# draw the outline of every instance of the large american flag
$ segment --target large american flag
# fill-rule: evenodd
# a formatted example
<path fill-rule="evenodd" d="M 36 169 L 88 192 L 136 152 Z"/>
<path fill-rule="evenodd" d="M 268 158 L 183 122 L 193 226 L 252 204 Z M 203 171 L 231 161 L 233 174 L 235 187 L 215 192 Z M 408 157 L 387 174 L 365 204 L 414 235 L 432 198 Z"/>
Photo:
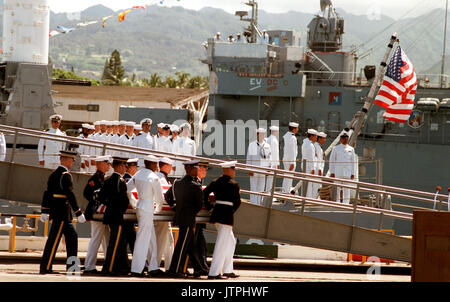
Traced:
<path fill-rule="evenodd" d="M 380 89 L 375 99 L 374 103 L 385 108 L 386 112 L 383 115 L 384 118 L 397 122 L 406 122 L 410 116 L 413 108 L 417 85 L 417 79 L 414 71 L 414 67 L 400 46 L 398 46 L 389 64 Z"/>

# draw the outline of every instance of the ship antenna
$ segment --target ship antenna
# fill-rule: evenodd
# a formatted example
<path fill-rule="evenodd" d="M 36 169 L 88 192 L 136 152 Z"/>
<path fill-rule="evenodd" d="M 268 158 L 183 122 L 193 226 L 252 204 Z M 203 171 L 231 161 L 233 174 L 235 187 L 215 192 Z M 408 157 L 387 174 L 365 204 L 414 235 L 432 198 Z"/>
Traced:
<path fill-rule="evenodd" d="M 448 0 L 446 0 L 445 20 L 444 31 L 443 47 L 442 60 L 441 71 L 440 80 L 440 84 L 441 88 L 444 88 L 446 85 L 446 79 L 444 74 L 445 72 L 445 58 L 446 44 L 446 40 L 447 22 L 448 2 Z"/>

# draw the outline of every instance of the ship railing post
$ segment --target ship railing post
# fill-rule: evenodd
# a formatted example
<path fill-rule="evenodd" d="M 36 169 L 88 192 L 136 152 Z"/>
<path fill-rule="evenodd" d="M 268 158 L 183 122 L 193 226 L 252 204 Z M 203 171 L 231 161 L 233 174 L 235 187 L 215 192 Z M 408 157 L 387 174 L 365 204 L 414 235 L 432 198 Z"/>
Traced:
<path fill-rule="evenodd" d="M 106 154 L 106 145 L 107 144 L 103 143 L 103 147 L 102 154 L 104 157 Z"/>
<path fill-rule="evenodd" d="M 16 151 L 17 144 L 18 132 L 17 128 L 14 132 L 14 139 L 13 148 L 11 156 L 10 162 L 11 164 L 14 160 Z"/>
<path fill-rule="evenodd" d="M 352 226 L 355 226 L 356 220 L 357 203 L 357 201 L 358 197 L 357 197 L 359 193 L 359 183 L 356 188 L 356 192 L 355 197 L 353 209 L 352 220 Z"/>
<path fill-rule="evenodd" d="M 301 195 L 302 197 L 306 197 L 306 193 L 308 182 L 307 180 L 303 180 L 302 183 L 302 190 Z M 301 215 L 304 215 L 305 205 L 306 202 L 304 198 L 302 200 Z M 306 172 L 306 160 L 304 159 L 302 163 L 302 169 L 305 174 Z"/>
<path fill-rule="evenodd" d="M 266 223 L 265 230 L 265 237 L 266 239 L 269 231 L 270 220 L 272 209 L 273 200 L 275 188 L 275 186 L 277 175 L 277 170 L 274 170 L 273 172 L 273 176 L 271 192 L 269 199 L 268 206 L 266 203 L 266 205 L 268 208 Z"/>
<path fill-rule="evenodd" d="M 383 216 L 383 212 L 381 210 L 380 212 L 379 216 L 380 214 L 379 220 L 378 231 L 380 231 L 382 227 Z"/>

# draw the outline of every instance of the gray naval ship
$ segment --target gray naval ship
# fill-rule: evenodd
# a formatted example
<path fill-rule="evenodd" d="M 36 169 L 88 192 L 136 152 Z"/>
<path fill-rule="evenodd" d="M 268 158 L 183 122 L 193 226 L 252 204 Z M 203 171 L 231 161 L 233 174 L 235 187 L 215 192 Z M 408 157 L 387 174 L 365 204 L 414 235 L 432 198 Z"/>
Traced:
<path fill-rule="evenodd" d="M 210 94 L 208 112 L 208 119 L 215 119 L 225 124 L 227 120 L 261 120 L 278 122 L 280 129 L 280 147 L 283 148 L 282 138 L 291 120 L 300 123 L 298 142 L 300 148 L 306 129 L 315 128 L 328 134 L 325 150 L 345 127 L 349 127 L 356 112 L 360 110 L 375 78 L 377 66 L 365 66 L 363 73 L 357 72 L 358 56 L 353 52 L 347 52 L 342 49 L 345 20 L 338 15 L 330 1 L 321 1 L 322 15 L 316 15 L 308 25 L 307 47 L 300 46 L 300 33 L 288 30 L 268 30 L 269 44 L 258 43 L 261 32 L 258 28 L 258 4 L 251 0 L 245 4 L 251 7 L 251 17 L 247 11 L 237 11 L 236 15 L 249 24 L 244 33 L 248 43 L 233 43 L 208 39 L 206 46 L 207 56 L 203 61 L 208 66 L 210 73 Z M 414 109 L 407 123 L 395 123 L 383 118 L 384 108 L 374 105 L 369 112 L 364 126 L 361 130 L 355 149 L 360 159 L 359 168 L 360 179 L 371 176 L 377 183 L 432 192 L 439 185 L 445 188 L 450 185 L 450 90 L 443 77 L 441 83 L 434 84 L 419 75 Z M 302 165 L 297 164 L 297 172 Z M 378 161 L 381 165 L 372 164 Z"/>

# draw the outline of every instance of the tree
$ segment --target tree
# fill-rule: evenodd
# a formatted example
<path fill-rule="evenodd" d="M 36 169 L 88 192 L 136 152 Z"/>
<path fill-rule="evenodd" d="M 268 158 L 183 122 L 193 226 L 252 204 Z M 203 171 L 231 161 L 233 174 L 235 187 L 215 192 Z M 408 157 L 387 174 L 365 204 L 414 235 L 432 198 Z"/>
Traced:
<path fill-rule="evenodd" d="M 153 73 L 150 78 L 149 85 L 151 87 L 162 87 L 164 86 L 162 82 L 161 76 L 157 73 Z"/>
<path fill-rule="evenodd" d="M 190 74 L 185 72 L 184 72 L 179 71 L 174 74 L 177 76 L 177 86 L 180 88 L 185 88 L 187 83 L 189 82 L 190 78 Z"/>
<path fill-rule="evenodd" d="M 103 85 L 116 85 L 118 86 L 122 84 L 122 81 L 124 77 L 125 72 L 123 66 L 122 68 L 122 64 L 120 54 L 118 50 L 114 50 L 111 55 L 110 60 L 106 59 L 104 70 L 102 77 L 102 81 Z"/>
<path fill-rule="evenodd" d="M 165 87 L 168 88 L 176 88 L 178 83 L 176 82 L 178 81 L 171 76 L 167 76 L 165 79 Z"/>

